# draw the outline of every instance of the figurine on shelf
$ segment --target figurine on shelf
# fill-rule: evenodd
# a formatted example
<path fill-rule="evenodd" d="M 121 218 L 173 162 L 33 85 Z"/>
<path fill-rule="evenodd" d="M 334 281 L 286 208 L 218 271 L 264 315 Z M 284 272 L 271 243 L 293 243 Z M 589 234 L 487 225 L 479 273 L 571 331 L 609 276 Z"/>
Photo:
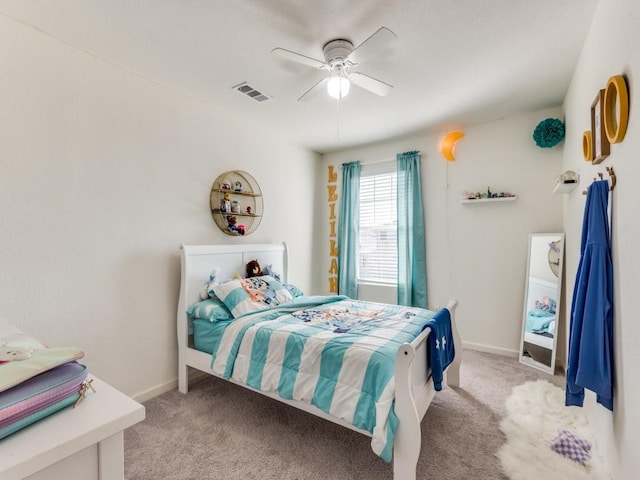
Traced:
<path fill-rule="evenodd" d="M 234 185 L 234 191 L 237 192 L 242 192 L 243 188 L 242 184 L 240 181 L 236 181 Z"/>
<path fill-rule="evenodd" d="M 222 182 L 220 186 L 220 189 L 223 190 L 231 190 L 230 184 L 227 182 Z"/>
<path fill-rule="evenodd" d="M 220 210 L 222 212 L 230 212 L 231 210 L 231 206 L 229 193 L 224 193 L 223 198 L 221 201 Z"/>
<path fill-rule="evenodd" d="M 232 234 L 245 235 L 246 231 L 245 225 L 240 224 L 239 226 L 237 223 L 237 216 L 233 215 L 226 216 L 227 224 L 228 229 Z"/>
<path fill-rule="evenodd" d="M 249 216 L 250 215 L 252 214 L 252 210 L 251 206 L 247 206 L 246 208 L 246 212 Z"/>
<path fill-rule="evenodd" d="M 233 200 L 231 203 L 231 212 L 234 213 L 240 213 L 240 206 L 238 201 L 237 200 Z"/>

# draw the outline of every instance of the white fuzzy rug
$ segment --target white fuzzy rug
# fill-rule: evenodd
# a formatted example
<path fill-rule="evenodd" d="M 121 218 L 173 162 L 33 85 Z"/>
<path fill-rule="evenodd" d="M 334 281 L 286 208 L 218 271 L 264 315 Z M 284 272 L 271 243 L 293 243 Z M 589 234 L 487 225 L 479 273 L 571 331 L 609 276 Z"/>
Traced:
<path fill-rule="evenodd" d="M 539 380 L 514 387 L 506 402 L 506 416 L 499 426 L 508 440 L 498 453 L 503 469 L 511 480 L 610 480 L 610 476 L 607 472 L 595 441 L 594 435 L 584 410 L 578 407 L 565 407 L 564 402 L 564 391 L 545 380 Z M 556 436 L 559 428 L 564 428 L 591 442 L 591 459 L 583 465 L 560 455 L 551 449 L 551 443 Z"/>

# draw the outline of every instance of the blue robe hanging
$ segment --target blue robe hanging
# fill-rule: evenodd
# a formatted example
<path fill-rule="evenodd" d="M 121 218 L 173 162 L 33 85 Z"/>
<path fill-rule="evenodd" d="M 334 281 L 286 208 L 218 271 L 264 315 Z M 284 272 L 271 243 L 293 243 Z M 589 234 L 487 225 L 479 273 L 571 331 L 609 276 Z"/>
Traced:
<path fill-rule="evenodd" d="M 613 271 L 611 255 L 608 214 L 609 182 L 605 180 L 593 182 L 588 190 L 583 221 L 581 253 L 572 300 L 568 364 L 566 379 L 566 405 L 582 406 L 584 399 L 584 388 L 589 389 L 597 394 L 597 402 L 613 411 Z"/>

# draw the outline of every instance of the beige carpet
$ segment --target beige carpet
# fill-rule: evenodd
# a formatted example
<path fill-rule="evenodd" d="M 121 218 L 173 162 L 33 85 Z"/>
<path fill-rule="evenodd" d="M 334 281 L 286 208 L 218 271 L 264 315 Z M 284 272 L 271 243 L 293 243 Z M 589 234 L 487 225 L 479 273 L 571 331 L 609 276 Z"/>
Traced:
<path fill-rule="evenodd" d="M 125 431 L 125 479 L 130 480 L 272 479 L 285 480 L 355 479 L 378 480 L 392 480 L 392 466 L 377 457 L 370 448 L 370 438 L 221 380 L 211 377 L 192 385 L 188 396 L 172 391 L 146 402 L 146 420 Z M 558 376 L 552 377 L 520 364 L 514 359 L 470 351 L 464 353 L 461 389 L 446 388 L 437 394 L 422 423 L 422 446 L 417 475 L 419 479 L 458 480 L 495 480 L 506 479 L 496 455 L 505 440 L 498 424 L 505 412 L 505 401 L 514 386 L 542 377 L 562 386 L 565 378 Z"/>

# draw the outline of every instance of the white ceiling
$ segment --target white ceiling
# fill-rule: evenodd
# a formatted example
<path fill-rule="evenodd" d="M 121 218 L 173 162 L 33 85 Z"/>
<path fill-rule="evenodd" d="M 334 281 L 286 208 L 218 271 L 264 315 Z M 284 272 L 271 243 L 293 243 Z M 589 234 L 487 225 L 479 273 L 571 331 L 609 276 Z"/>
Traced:
<path fill-rule="evenodd" d="M 464 127 L 524 111 L 561 105 L 594 13 L 597 0 L 140 0 L 0 0 L 0 14 L 34 27 L 56 39 L 233 114 L 284 133 L 294 141 L 319 152 L 328 152 L 420 131 L 444 131 L 453 127 Z M 279 46 L 323 61 L 322 46 L 333 38 L 345 38 L 358 45 L 384 25 L 399 37 L 389 48 L 358 66 L 356 70 L 395 86 L 390 94 L 382 98 L 355 87 L 336 110 L 336 101 L 323 94 L 305 103 L 296 100 L 323 76 L 324 72 L 275 57 L 269 52 Z M 260 104 L 230 88 L 244 81 L 273 98 Z"/>

